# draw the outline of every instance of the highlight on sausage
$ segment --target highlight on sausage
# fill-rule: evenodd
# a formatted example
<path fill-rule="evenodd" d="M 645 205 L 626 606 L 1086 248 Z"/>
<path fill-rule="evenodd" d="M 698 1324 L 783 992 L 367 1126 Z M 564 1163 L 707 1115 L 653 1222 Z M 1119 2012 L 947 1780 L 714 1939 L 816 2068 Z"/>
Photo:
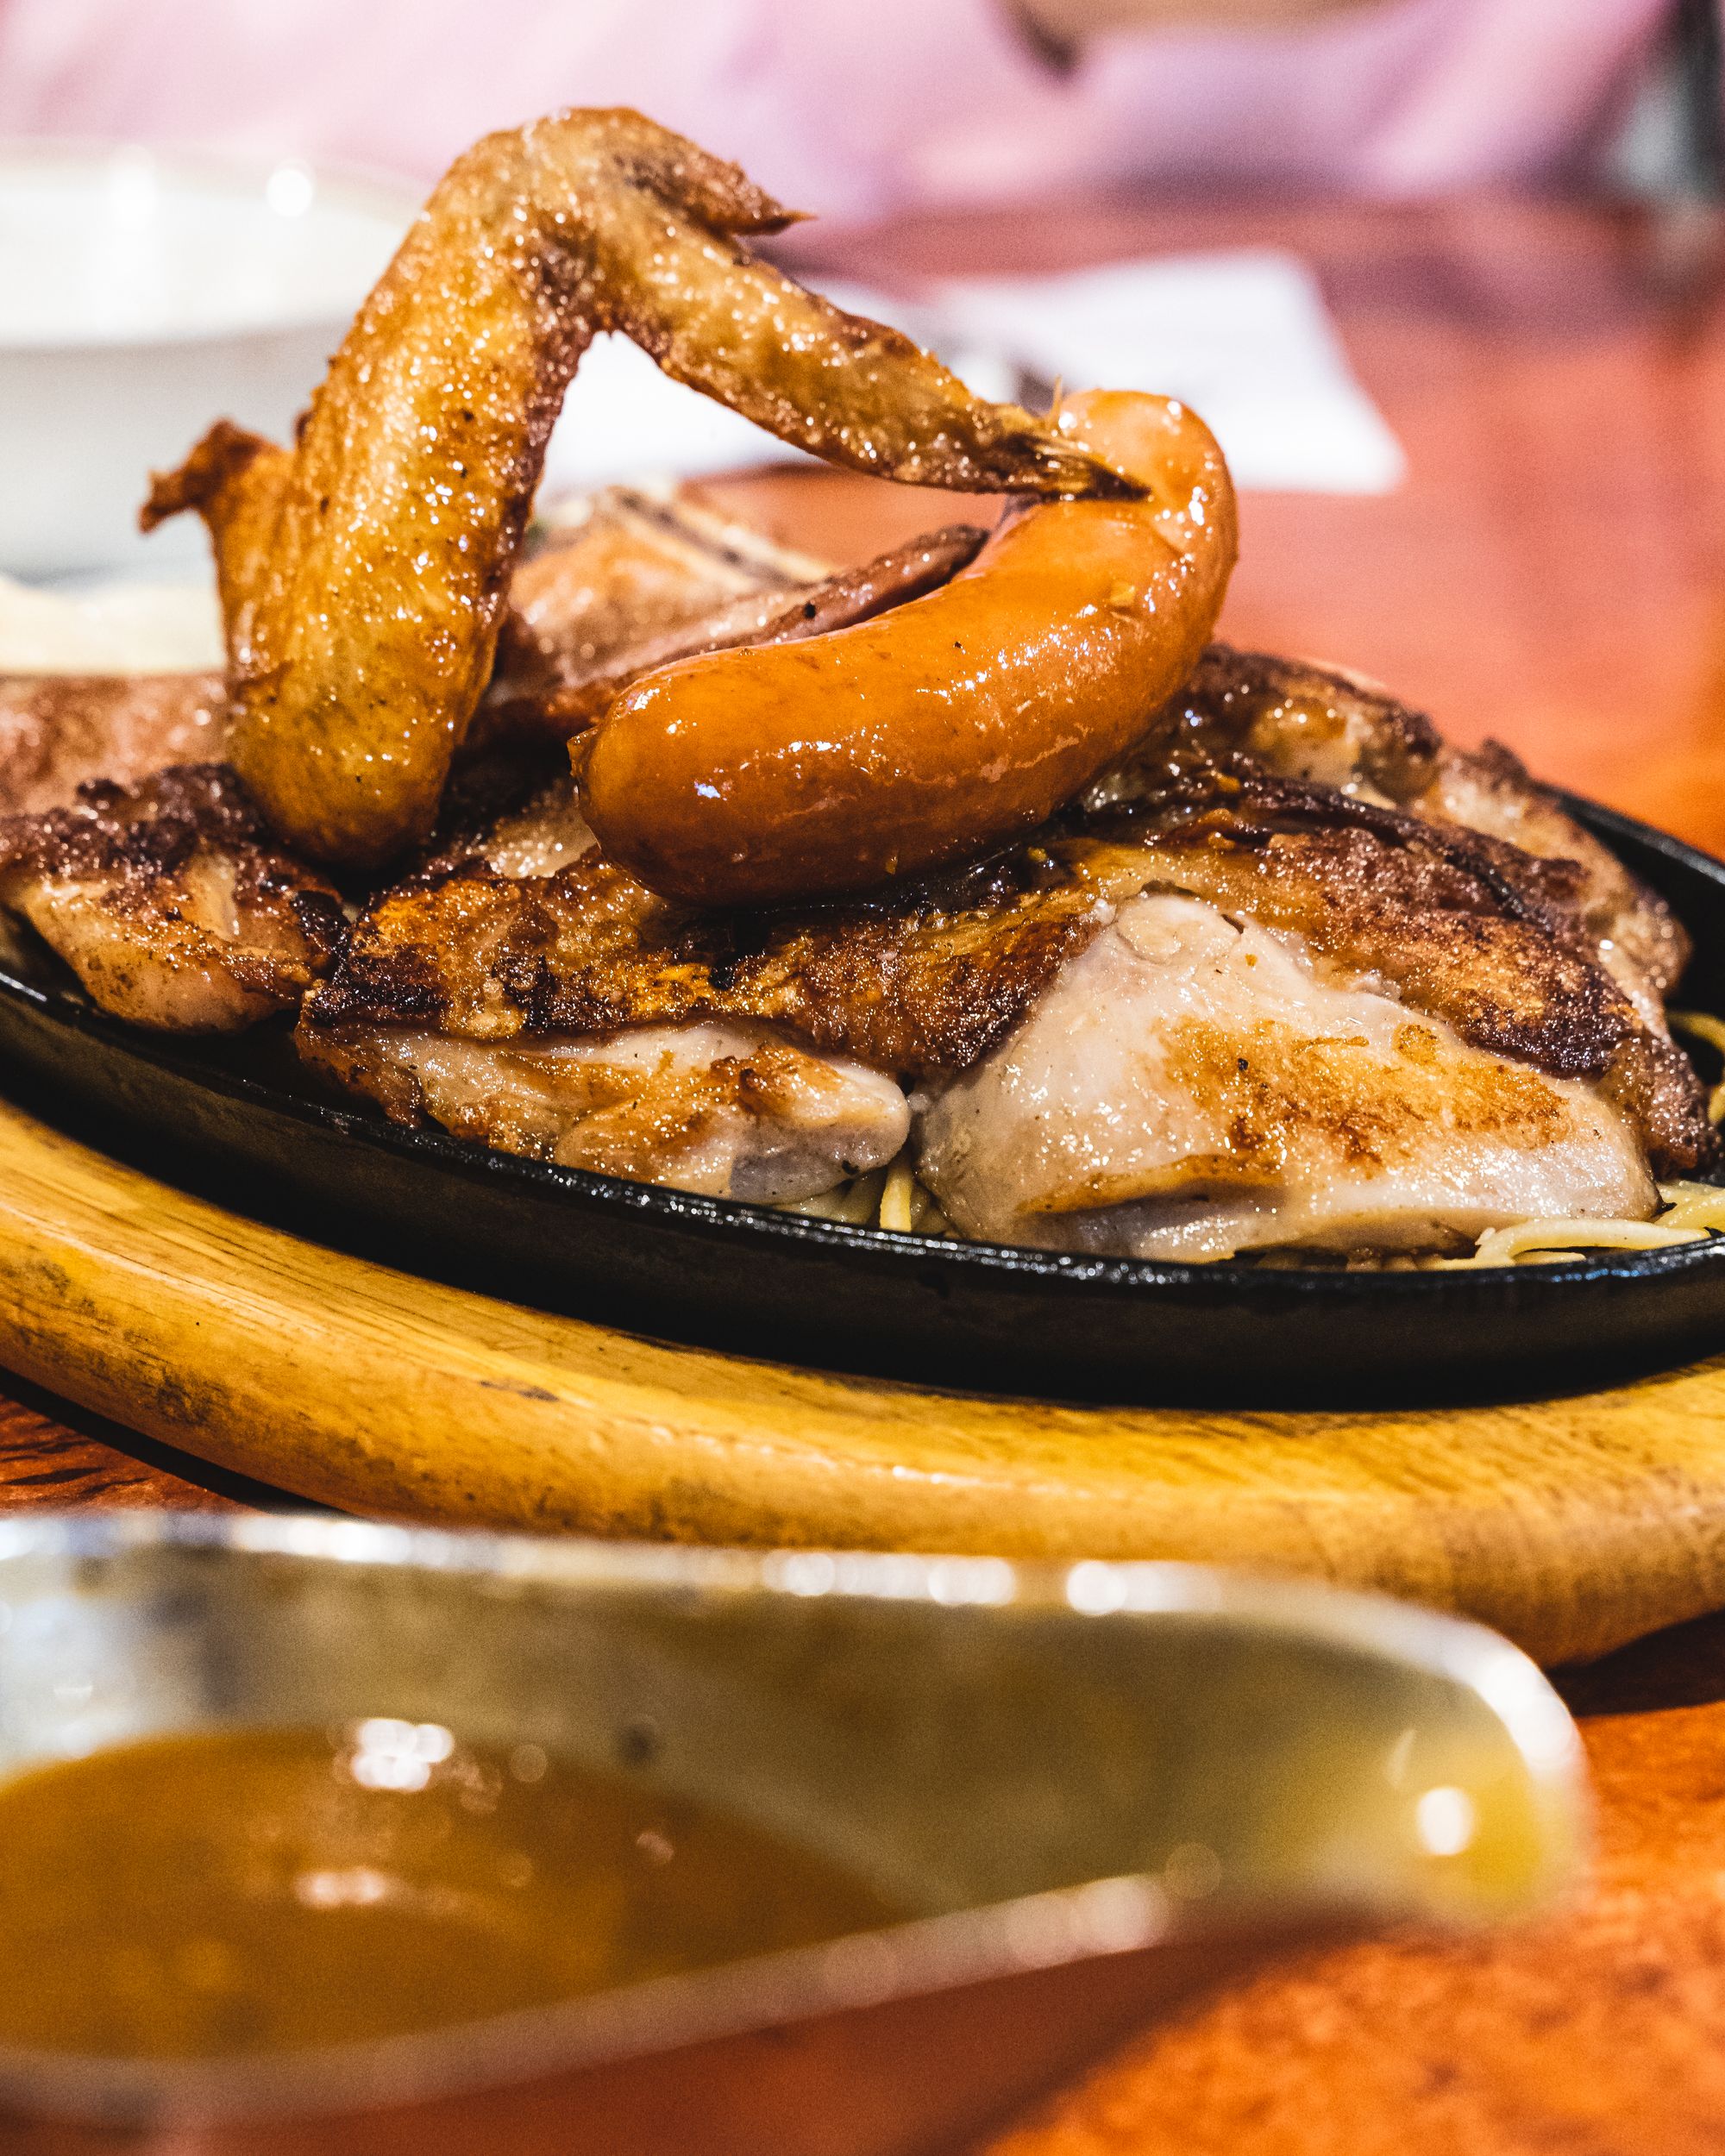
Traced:
<path fill-rule="evenodd" d="M 205 516 L 215 544 L 229 636 L 234 761 L 279 835 L 320 862 L 374 868 L 424 837 L 490 673 L 508 585 L 554 420 L 583 351 L 601 330 L 628 334 L 672 377 L 714 396 L 789 442 L 873 474 L 964 491 L 1124 494 L 1132 489 L 1079 438 L 1013 406 L 988 404 L 898 333 L 844 313 L 751 254 L 739 235 L 780 231 L 794 217 L 728 165 L 630 110 L 575 110 L 485 139 L 453 165 L 355 321 L 287 451 L 221 427 L 151 494 L 145 524 L 190 507 Z"/>
<path fill-rule="evenodd" d="M 865 624 L 800 642 L 690 658 L 640 680 L 619 696 L 595 732 L 572 743 L 585 814 L 607 854 L 662 895 L 707 905 L 759 906 L 856 891 L 974 853 L 1040 822 L 1118 757 L 1189 673 L 1213 631 L 1235 556 L 1238 518 L 1226 465 L 1207 427 L 1182 404 L 1157 396 L 1098 392 L 1070 399 L 1059 417 L 1062 438 L 1105 460 L 1145 490 L 1138 500 L 1062 501 L 1012 511 L 972 564 L 938 591 Z"/>

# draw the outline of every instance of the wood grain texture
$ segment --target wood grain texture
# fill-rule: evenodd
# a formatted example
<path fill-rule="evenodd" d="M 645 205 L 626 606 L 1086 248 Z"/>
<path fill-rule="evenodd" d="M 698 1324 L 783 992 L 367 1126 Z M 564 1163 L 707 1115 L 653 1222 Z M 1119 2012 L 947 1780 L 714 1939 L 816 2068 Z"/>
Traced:
<path fill-rule="evenodd" d="M 40 1383 L 229 1471 L 348 1509 L 429 1521 L 734 1543 L 899 1547 L 1066 1557 L 1172 1557 L 1274 1566 L 1382 1589 L 1484 1618 L 1548 1662 L 1588 1655 L 1725 1601 L 1725 1361 L 1574 1400 L 1498 1409 L 1277 1415 L 1020 1402 L 833 1376 L 655 1342 L 417 1279 L 234 1216 L 87 1150 L 12 1107 L 0 1107 L 0 1333 L 8 1363 Z"/>
<path fill-rule="evenodd" d="M 281 1495 L 166 1447 L 12 1377 L 0 1398 L 0 1511 L 33 1508 L 102 1510 L 158 1507 L 212 1511 L 280 1507 Z"/>

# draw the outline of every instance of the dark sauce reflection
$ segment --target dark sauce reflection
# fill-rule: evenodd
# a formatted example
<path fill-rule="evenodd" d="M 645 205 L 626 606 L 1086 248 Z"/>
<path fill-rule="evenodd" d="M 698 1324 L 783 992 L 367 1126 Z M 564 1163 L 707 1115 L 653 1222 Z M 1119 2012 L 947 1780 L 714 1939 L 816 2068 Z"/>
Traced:
<path fill-rule="evenodd" d="M 426 2029 L 836 1937 L 902 1915 L 835 1865 L 746 1823 L 555 1758 L 532 1745 L 504 1751 L 461 1744 L 441 1726 L 379 1719 L 336 1733 L 264 1731 L 198 1734 L 131 1745 L 33 1771 L 0 1785 L 0 2044 L 118 2057 L 186 2057 L 285 2050 Z"/>

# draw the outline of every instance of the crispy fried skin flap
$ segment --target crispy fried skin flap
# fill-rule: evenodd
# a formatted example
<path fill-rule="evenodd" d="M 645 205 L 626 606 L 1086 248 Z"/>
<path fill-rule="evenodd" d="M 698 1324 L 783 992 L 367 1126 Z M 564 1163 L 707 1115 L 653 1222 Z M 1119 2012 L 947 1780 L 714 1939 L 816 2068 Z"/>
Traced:
<path fill-rule="evenodd" d="M 303 1024 L 311 1031 L 409 1025 L 482 1041 L 581 1035 L 716 1017 L 767 1020 L 812 1044 L 908 1078 L 963 1068 L 1001 1037 L 1094 928 L 1099 901 L 1079 878 L 1044 874 L 1022 858 L 895 895 L 892 901 L 774 918 L 709 914 L 664 902 L 591 850 L 551 876 L 509 877 L 477 861 L 398 886 L 361 919 L 340 972 L 306 1008 Z"/>

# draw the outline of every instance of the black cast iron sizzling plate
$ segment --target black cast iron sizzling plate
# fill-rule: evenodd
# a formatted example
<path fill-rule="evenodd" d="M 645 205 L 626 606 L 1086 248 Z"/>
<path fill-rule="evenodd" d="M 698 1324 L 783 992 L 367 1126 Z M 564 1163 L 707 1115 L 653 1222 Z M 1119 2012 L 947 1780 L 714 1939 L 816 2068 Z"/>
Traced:
<path fill-rule="evenodd" d="M 1200 1400 L 1212 1405 L 1379 1401 L 1534 1394 L 1682 1361 L 1725 1344 L 1725 1241 L 1477 1272 L 1372 1274 L 1112 1260 L 888 1234 L 671 1191 L 493 1153 L 436 1131 L 405 1129 L 315 1091 L 277 1028 L 215 1045 L 146 1035 L 94 1011 L 61 968 L 0 960 L 0 1069 L 9 1088 L 39 1112 L 222 1202 L 400 1265 L 553 1308 L 781 1360 L 1043 1395 Z M 1725 866 L 1646 826 L 1582 802 L 1570 807 L 1671 901 L 1695 938 L 1696 956 L 1677 1000 L 1725 1012 Z"/>

